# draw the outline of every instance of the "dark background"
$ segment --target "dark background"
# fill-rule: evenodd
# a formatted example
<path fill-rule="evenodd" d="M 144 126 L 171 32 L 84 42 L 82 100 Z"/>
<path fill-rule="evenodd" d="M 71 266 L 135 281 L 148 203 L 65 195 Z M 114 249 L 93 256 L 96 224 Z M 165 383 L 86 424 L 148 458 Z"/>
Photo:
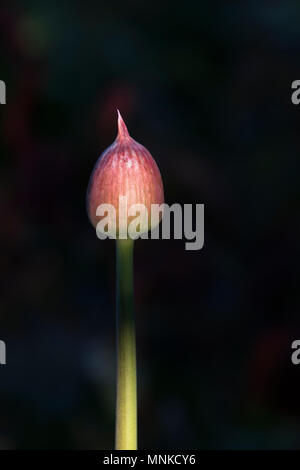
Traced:
<path fill-rule="evenodd" d="M 185 251 L 184 241 L 153 240 L 136 242 L 135 269 L 139 387 L 139 447 L 146 449 L 267 449 L 300 447 L 300 366 L 291 365 L 291 342 L 300 338 L 299 243 L 300 108 L 291 103 L 291 82 L 300 78 L 300 2 L 290 0 L 200 1 L 170 2 L 112 1 L 52 1 L 0 2 L 0 78 L 7 84 L 7 104 L 0 107 L 0 212 L 1 216 L 0 337 L 7 344 L 7 365 L 0 366 L 0 449 L 108 449 L 114 447 L 115 321 L 114 311 L 115 263 L 114 241 L 99 241 L 85 214 L 85 194 L 90 174 L 99 155 L 116 137 L 116 107 L 120 109 L 132 136 L 150 150 L 162 171 L 166 203 L 205 203 L 205 247 L 199 251 Z"/>

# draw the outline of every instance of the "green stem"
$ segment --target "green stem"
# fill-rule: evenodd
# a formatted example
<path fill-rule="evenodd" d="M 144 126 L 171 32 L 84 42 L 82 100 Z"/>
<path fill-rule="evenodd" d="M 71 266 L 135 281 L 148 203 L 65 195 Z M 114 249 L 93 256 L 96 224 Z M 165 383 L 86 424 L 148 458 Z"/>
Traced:
<path fill-rule="evenodd" d="M 116 412 L 116 440 L 115 444 L 116 450 L 137 450 L 137 404 L 136 381 L 136 358 L 135 335 L 134 304 L 133 281 L 133 239 L 116 240 L 117 254 L 116 252 L 117 264 L 117 389 Z"/>

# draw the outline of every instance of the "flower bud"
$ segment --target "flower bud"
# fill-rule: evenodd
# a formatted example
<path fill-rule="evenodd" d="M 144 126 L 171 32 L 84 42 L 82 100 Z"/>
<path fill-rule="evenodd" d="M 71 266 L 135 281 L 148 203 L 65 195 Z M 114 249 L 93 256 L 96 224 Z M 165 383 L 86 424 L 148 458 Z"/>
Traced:
<path fill-rule="evenodd" d="M 161 219 L 161 211 L 158 217 L 151 218 L 151 210 L 153 214 L 153 204 L 160 205 L 164 202 L 163 186 L 160 172 L 153 158 L 147 149 L 130 137 L 126 126 L 118 110 L 118 134 L 113 144 L 104 151 L 97 161 L 90 179 L 87 194 L 87 209 L 90 221 L 97 230 L 97 234 L 102 239 L 101 235 L 113 237 L 126 238 L 130 232 L 130 226 L 134 225 L 134 221 L 138 221 L 138 230 L 141 235 L 150 229 L 154 229 Z"/>

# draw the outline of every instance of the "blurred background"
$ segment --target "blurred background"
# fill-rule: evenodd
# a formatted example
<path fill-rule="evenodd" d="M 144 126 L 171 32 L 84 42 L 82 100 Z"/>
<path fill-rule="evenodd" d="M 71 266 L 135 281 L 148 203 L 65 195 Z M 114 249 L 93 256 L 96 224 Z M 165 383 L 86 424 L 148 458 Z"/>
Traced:
<path fill-rule="evenodd" d="M 115 385 L 115 242 L 98 240 L 85 212 L 85 195 L 90 173 L 100 153 L 114 140 L 117 131 L 116 108 L 120 109 L 131 135 L 150 150 L 160 168 L 164 183 L 166 203 L 205 203 L 205 247 L 199 251 L 185 251 L 185 241 L 152 240 L 136 242 L 135 266 L 139 399 L 139 445 L 141 449 L 277 449 L 300 448 L 300 368 L 291 363 L 291 342 L 300 338 L 299 245 L 300 108 L 291 103 L 291 82 L 300 78 L 300 4 L 295 0 L 272 0 L 159 2 L 121 1 L 2 1 L 0 9 L 0 79 L 7 83 L 7 104 L 0 107 L 0 212 L 1 216 L 0 337 L 7 345 L 7 365 L 0 366 L 0 449 L 113 449 Z"/>

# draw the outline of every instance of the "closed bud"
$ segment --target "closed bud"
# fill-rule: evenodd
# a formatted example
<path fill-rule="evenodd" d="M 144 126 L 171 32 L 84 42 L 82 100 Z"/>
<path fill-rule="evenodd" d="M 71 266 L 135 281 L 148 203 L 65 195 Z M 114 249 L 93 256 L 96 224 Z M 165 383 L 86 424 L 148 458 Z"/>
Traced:
<path fill-rule="evenodd" d="M 130 233 L 130 227 L 133 226 L 141 234 L 155 228 L 161 217 L 161 212 L 158 217 L 151 218 L 152 205 L 160 205 L 164 203 L 163 185 L 159 169 L 149 151 L 143 146 L 130 137 L 126 126 L 118 110 L 118 134 L 113 144 L 104 151 L 97 161 L 90 179 L 87 194 L 87 209 L 90 221 L 97 230 L 97 234 L 101 239 L 101 235 L 120 238 L 127 238 Z M 137 228 L 135 222 L 139 224 Z"/>

